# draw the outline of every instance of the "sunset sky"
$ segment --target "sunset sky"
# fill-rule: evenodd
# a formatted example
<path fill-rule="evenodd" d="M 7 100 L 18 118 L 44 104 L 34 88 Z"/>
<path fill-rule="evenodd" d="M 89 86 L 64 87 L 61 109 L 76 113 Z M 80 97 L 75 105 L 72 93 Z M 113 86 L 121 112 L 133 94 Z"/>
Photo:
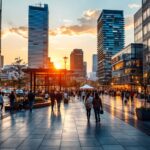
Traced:
<path fill-rule="evenodd" d="M 79 48 L 83 49 L 84 53 L 84 59 L 88 64 L 88 72 L 90 72 L 92 67 L 92 54 L 96 53 L 97 49 L 97 45 L 96 22 L 101 10 L 104 9 L 115 9 L 124 10 L 124 12 L 126 23 L 125 31 L 126 33 L 126 45 L 134 41 L 133 22 L 133 14 L 140 8 L 141 4 L 141 0 L 40 0 L 42 1 L 36 0 L 3 0 L 3 22 L 2 53 L 5 58 L 5 64 L 11 64 L 14 60 L 14 58 L 19 57 L 23 58 L 25 62 L 27 62 L 28 48 L 28 39 L 27 41 L 28 35 L 28 6 L 37 4 L 40 2 L 45 3 L 49 5 L 49 55 L 55 63 L 63 63 L 63 56 L 70 56 L 71 51 L 75 48 Z M 69 66 L 69 59 L 68 61 L 68 68 Z"/>

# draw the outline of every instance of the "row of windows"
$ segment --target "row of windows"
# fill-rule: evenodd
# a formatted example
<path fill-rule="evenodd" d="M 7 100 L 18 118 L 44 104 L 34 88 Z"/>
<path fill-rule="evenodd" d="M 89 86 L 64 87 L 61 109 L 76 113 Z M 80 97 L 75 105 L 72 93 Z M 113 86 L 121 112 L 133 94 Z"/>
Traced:
<path fill-rule="evenodd" d="M 144 35 L 146 35 L 149 31 L 150 33 L 150 21 L 149 23 L 145 25 L 143 29 L 144 31 Z"/>
<path fill-rule="evenodd" d="M 136 33 L 135 36 L 135 42 L 140 40 L 141 38 L 142 40 L 143 34 L 141 30 L 140 32 Z"/>
<path fill-rule="evenodd" d="M 142 16 L 138 18 L 135 22 L 135 28 L 136 28 L 141 25 L 142 25 Z"/>
<path fill-rule="evenodd" d="M 143 20 L 146 20 L 149 16 L 150 18 L 150 8 L 147 8 L 143 13 Z"/>

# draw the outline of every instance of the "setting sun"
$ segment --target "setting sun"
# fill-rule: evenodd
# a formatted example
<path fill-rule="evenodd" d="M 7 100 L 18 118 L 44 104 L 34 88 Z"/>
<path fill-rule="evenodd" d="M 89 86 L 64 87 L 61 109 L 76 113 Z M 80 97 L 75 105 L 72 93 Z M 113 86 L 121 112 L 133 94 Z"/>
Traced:
<path fill-rule="evenodd" d="M 60 63 L 55 63 L 55 68 L 57 69 L 61 69 L 62 67 Z"/>

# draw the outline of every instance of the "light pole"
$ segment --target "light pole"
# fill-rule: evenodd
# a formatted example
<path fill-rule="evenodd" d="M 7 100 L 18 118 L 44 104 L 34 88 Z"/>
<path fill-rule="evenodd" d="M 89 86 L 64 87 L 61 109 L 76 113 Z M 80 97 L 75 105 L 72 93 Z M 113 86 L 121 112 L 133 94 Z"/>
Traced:
<path fill-rule="evenodd" d="M 66 87 L 66 66 L 68 57 L 65 56 L 64 58 L 63 56 L 65 68 L 65 89 Z"/>

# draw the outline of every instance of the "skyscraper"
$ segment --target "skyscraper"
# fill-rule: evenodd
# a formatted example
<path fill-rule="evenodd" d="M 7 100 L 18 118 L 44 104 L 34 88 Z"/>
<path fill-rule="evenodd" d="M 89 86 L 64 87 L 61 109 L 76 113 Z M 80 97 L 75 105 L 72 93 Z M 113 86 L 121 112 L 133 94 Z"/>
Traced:
<path fill-rule="evenodd" d="M 93 54 L 92 61 L 93 61 L 92 68 L 92 72 L 97 72 L 97 54 Z"/>
<path fill-rule="evenodd" d="M 84 76 L 84 72 L 83 59 L 83 53 L 82 49 L 75 49 L 71 52 L 70 59 L 70 70 L 74 71 L 80 75 L 80 76 Z"/>
<path fill-rule="evenodd" d="M 143 24 L 143 37 L 144 51 L 143 49 L 144 54 L 143 57 L 144 55 L 143 60 L 143 66 L 144 78 L 145 84 L 150 85 L 150 0 L 142 0 L 142 9 L 143 21 L 142 26 Z"/>
<path fill-rule="evenodd" d="M 2 41 L 1 43 L 2 37 L 2 0 L 0 0 L 0 68 L 2 68 L 4 64 L 4 56 L 1 55 L 2 49 L 2 44 L 1 46 Z"/>
<path fill-rule="evenodd" d="M 48 34 L 49 26 L 48 19 L 49 15 L 48 6 L 47 4 L 44 4 L 44 6 L 40 5 L 41 6 L 29 6 L 29 27 L 28 50 L 28 63 L 30 68 L 47 68 L 48 66 Z"/>
<path fill-rule="evenodd" d="M 98 19 L 97 24 L 97 43 L 98 63 L 98 76 L 100 83 L 105 85 L 110 83 L 111 77 L 111 57 L 119 51 L 124 48 L 124 18 L 123 11 L 117 10 L 103 10 Z"/>

